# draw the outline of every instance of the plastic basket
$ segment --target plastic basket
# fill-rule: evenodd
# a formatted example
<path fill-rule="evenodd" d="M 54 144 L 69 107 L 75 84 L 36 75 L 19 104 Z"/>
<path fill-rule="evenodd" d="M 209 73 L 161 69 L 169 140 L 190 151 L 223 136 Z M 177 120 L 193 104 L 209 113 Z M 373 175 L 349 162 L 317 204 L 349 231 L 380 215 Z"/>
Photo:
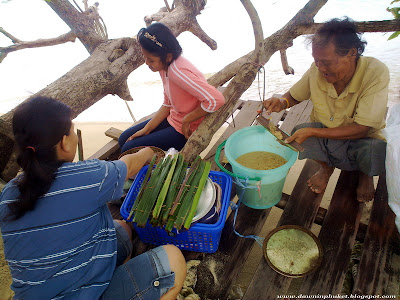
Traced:
<path fill-rule="evenodd" d="M 230 176 L 222 172 L 216 171 L 210 171 L 209 178 L 214 182 L 218 183 L 222 189 L 221 202 L 221 207 L 220 216 L 217 222 L 213 224 L 208 224 L 196 223 L 187 230 L 178 232 L 175 228 L 169 233 L 162 228 L 158 227 L 154 227 L 147 222 L 146 226 L 142 228 L 133 223 L 135 229 L 142 242 L 157 245 L 173 244 L 179 248 L 185 250 L 211 253 L 216 252 L 218 248 L 222 230 L 224 226 L 229 205 L 231 193 L 232 180 Z M 140 170 L 127 194 L 125 199 L 121 207 L 120 212 L 122 217 L 127 220 L 134 201 L 144 179 L 148 166 L 145 166 Z"/>

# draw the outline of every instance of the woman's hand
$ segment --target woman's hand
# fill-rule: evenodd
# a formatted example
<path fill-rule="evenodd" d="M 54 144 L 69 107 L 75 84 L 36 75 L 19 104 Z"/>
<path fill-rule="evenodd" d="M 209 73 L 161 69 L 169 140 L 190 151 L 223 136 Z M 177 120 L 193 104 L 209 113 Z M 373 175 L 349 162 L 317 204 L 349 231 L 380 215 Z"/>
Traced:
<path fill-rule="evenodd" d="M 301 144 L 308 138 L 314 136 L 313 131 L 314 128 L 300 128 L 291 136 L 290 136 L 284 141 L 287 143 L 291 143 L 289 142 L 295 141 L 300 144 Z"/>
<path fill-rule="evenodd" d="M 137 152 L 138 153 L 143 154 L 145 160 L 147 157 L 147 162 L 146 160 L 145 164 L 149 164 L 154 155 L 155 154 L 153 149 L 149 147 L 146 147 L 142 149 Z"/>
<path fill-rule="evenodd" d="M 148 133 L 146 129 L 147 128 L 144 128 L 140 130 L 135 133 L 128 138 L 127 141 L 133 140 L 135 138 L 142 136 L 149 134 Z"/>
<path fill-rule="evenodd" d="M 192 133 L 191 129 L 190 128 L 190 123 L 184 122 L 182 124 L 182 132 L 186 139 L 190 139 L 189 138 Z"/>
<path fill-rule="evenodd" d="M 275 112 L 279 112 L 286 108 L 285 106 L 286 104 L 282 102 L 280 98 L 272 97 L 268 99 L 263 101 L 263 105 L 267 112 L 268 113 Z"/>
<path fill-rule="evenodd" d="M 119 160 L 123 161 L 127 166 L 127 173 L 126 180 L 136 175 L 144 165 L 147 165 L 151 160 L 154 155 L 154 151 L 149 147 L 146 147 L 135 153 L 128 154 L 121 157 Z"/>
<path fill-rule="evenodd" d="M 198 106 L 197 108 L 189 113 L 183 117 L 182 122 L 182 133 L 185 137 L 187 140 L 193 132 L 192 131 L 190 128 L 190 124 L 195 121 L 202 117 L 203 117 L 209 114 L 209 113 L 203 110 L 201 106 Z"/>

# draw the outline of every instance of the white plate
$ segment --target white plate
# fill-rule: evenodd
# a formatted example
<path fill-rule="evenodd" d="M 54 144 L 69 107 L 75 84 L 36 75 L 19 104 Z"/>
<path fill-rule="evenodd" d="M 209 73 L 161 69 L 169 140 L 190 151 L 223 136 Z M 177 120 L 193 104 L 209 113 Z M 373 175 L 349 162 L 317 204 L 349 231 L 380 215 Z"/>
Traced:
<path fill-rule="evenodd" d="M 207 178 L 207 181 L 204 187 L 201 195 L 199 201 L 195 216 L 193 218 L 192 222 L 196 222 L 197 221 L 203 217 L 210 211 L 213 206 L 215 202 L 216 194 L 215 186 L 210 178 Z"/>

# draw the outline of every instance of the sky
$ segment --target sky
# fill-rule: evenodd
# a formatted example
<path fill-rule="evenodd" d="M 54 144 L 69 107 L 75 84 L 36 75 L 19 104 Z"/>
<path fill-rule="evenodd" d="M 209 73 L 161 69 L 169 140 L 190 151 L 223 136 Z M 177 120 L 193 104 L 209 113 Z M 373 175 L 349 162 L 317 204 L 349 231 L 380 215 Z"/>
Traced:
<path fill-rule="evenodd" d="M 216 72 L 254 48 L 254 38 L 250 20 L 240 0 L 208 0 L 205 8 L 197 18 L 200 25 L 218 44 L 218 49 L 213 51 L 189 32 L 182 33 L 178 38 L 184 50 L 183 54 L 204 73 Z M 23 50 L 10 53 L 0 65 L 0 115 L 16 104 L 14 100 L 38 91 L 64 74 L 88 57 L 88 53 L 79 41 L 50 47 Z M 52 38 L 68 32 L 69 28 L 47 4 L 44 0 L 13 0 L 6 2 L 0 0 L 0 26 L 19 39 L 27 41 L 43 38 Z M 107 26 L 109 38 L 115 38 L 135 35 L 144 24 L 143 17 L 156 12 L 164 5 L 164 0 L 135 1 L 129 0 L 97 0 L 99 4 L 99 11 Z M 339 17 L 346 15 L 357 21 L 392 19 L 392 15 L 385 10 L 391 0 L 329 0 L 316 16 L 315 21 L 322 22 L 333 17 Z M 264 37 L 268 36 L 286 24 L 308 1 L 304 0 L 252 0 L 253 4 L 257 10 L 263 25 Z M 288 59 L 291 65 L 299 65 L 295 69 L 302 73 L 312 60 L 310 52 L 304 45 L 288 50 L 288 55 L 292 50 L 293 55 Z M 146 66 L 142 66 L 130 75 L 128 81 L 135 84 L 148 81 L 160 80 L 158 74 L 150 72 Z M 383 51 L 397 51 L 400 46 L 400 38 L 386 43 L 382 52 L 382 56 L 386 55 Z M 367 48 L 379 47 L 379 52 L 389 35 L 380 34 L 377 38 L 382 42 L 369 44 Z M 11 41 L 0 34 L 0 47 L 10 45 Z M 295 39 L 295 46 L 301 44 L 303 39 Z M 276 56 L 271 59 L 278 62 L 280 56 Z M 392 53 L 393 57 L 397 57 L 397 53 Z M 88 1 L 91 6 L 95 1 Z"/>

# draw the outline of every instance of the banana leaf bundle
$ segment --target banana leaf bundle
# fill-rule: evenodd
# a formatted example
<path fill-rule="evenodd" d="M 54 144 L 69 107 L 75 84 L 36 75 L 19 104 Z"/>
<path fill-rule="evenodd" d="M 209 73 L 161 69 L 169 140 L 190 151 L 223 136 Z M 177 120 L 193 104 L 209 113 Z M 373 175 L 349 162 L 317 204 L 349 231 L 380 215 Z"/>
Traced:
<path fill-rule="evenodd" d="M 140 227 L 145 227 L 148 219 L 153 226 L 165 227 L 165 230 L 170 231 L 174 228 L 181 230 L 183 228 L 189 229 L 196 212 L 200 197 L 207 180 L 211 167 L 211 163 L 203 160 L 198 156 L 191 164 L 185 160 L 182 154 L 178 153 L 173 156 L 168 156 L 163 160 L 156 164 L 154 156 L 145 175 L 127 220 L 134 222 Z"/>

